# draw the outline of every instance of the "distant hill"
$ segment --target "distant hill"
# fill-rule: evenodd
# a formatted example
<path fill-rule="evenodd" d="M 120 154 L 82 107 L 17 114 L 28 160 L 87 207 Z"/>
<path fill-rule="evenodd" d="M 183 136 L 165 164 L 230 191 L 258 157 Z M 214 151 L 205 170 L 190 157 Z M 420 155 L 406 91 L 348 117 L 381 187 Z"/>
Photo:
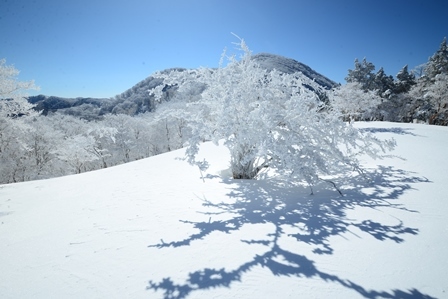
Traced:
<path fill-rule="evenodd" d="M 95 119 L 104 114 L 109 113 L 109 108 L 115 104 L 113 99 L 101 98 L 84 98 L 80 97 L 76 98 L 66 98 L 54 96 L 36 95 L 38 96 L 30 96 L 28 99 L 29 102 L 36 105 L 35 109 L 43 112 L 44 115 L 58 111 L 67 114 L 77 116 L 88 119 Z"/>
<path fill-rule="evenodd" d="M 252 56 L 253 59 L 257 60 L 260 66 L 268 70 L 272 70 L 275 69 L 279 71 L 284 73 L 291 74 L 297 72 L 301 72 L 308 78 L 312 79 L 320 85 L 327 89 L 331 89 L 337 85 L 337 83 L 333 81 L 312 69 L 308 66 L 293 59 L 287 58 L 282 56 L 266 53 L 260 53 Z"/>
<path fill-rule="evenodd" d="M 36 104 L 36 110 L 42 111 L 44 115 L 57 111 L 66 114 L 78 116 L 89 120 L 100 119 L 102 115 L 110 113 L 115 114 L 123 114 L 134 115 L 155 110 L 154 98 L 147 91 L 161 84 L 163 80 L 150 76 L 124 92 L 112 98 L 65 98 L 54 96 L 46 96 L 44 95 L 32 96 L 28 98 L 29 102 Z M 288 73 L 302 72 L 307 77 L 314 80 L 320 85 L 327 89 L 334 87 L 337 83 L 315 71 L 308 66 L 295 60 L 277 55 L 265 53 L 261 53 L 252 56 L 252 58 L 258 61 L 260 66 L 268 70 L 276 69 L 281 72 Z M 183 70 L 181 67 L 175 70 Z M 174 70 L 169 68 L 167 71 Z"/>

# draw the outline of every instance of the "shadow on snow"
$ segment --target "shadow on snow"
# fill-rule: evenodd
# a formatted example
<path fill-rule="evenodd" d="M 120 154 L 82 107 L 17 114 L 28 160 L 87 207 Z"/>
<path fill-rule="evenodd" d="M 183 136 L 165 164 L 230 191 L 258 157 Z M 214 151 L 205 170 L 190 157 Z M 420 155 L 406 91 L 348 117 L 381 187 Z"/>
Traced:
<path fill-rule="evenodd" d="M 401 135 L 407 135 L 418 136 L 414 133 L 410 131 L 414 130 L 411 128 L 391 127 L 393 128 L 376 128 L 373 127 L 369 128 L 364 128 L 358 129 L 362 132 L 377 133 L 391 133 Z"/>
<path fill-rule="evenodd" d="M 193 242 L 202 240 L 214 232 L 230 233 L 238 230 L 247 224 L 273 224 L 272 233 L 267 235 L 265 239 L 240 240 L 245 243 L 266 245 L 266 251 L 243 263 L 233 270 L 205 268 L 189 273 L 184 283 L 177 284 L 169 276 L 159 282 L 149 281 L 148 290 L 163 291 L 165 299 L 178 299 L 185 298 L 195 291 L 221 287 L 229 287 L 234 282 L 241 281 L 243 275 L 255 267 L 263 267 L 269 269 L 276 276 L 319 278 L 325 281 L 339 284 L 356 292 L 366 298 L 412 298 L 416 299 L 433 298 L 414 289 L 410 290 L 394 290 L 390 292 L 383 291 L 367 290 L 356 283 L 322 271 L 317 268 L 314 261 L 303 255 L 282 248 L 280 239 L 286 237 L 292 238 L 299 242 L 303 242 L 313 246 L 315 254 L 332 254 L 333 250 L 329 238 L 336 235 L 340 235 L 355 227 L 381 241 L 388 240 L 400 243 L 405 235 L 415 235 L 419 232 L 417 228 L 406 227 L 401 221 L 396 225 L 388 225 L 370 220 L 356 221 L 347 217 L 346 211 L 355 207 L 384 208 L 400 209 L 410 213 L 416 213 L 393 201 L 412 188 L 410 184 L 429 181 L 427 179 L 414 176 L 410 173 L 390 167 L 381 167 L 369 176 L 372 182 L 367 195 L 361 191 L 363 186 L 358 186 L 359 178 L 348 178 L 338 182 L 340 186 L 354 186 L 355 188 L 344 188 L 344 197 L 340 197 L 336 192 L 322 189 L 313 196 L 299 196 L 307 193 L 305 186 L 286 186 L 280 181 L 240 181 L 232 180 L 226 181 L 232 188 L 228 195 L 230 201 L 217 203 L 204 199 L 203 205 L 209 210 L 209 215 L 222 214 L 231 215 L 225 220 L 207 221 L 201 222 L 181 221 L 194 227 L 198 232 L 182 240 L 151 245 L 158 248 L 188 246 Z M 286 232 L 287 228 L 300 229 L 300 233 L 291 234 Z"/>

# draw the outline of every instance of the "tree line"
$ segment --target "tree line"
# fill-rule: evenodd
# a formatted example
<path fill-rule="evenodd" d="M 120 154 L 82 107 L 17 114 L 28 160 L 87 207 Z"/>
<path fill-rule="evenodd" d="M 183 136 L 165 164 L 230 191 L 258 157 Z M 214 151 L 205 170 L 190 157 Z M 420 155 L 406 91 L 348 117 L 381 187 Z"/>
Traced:
<path fill-rule="evenodd" d="M 356 59 L 354 65 L 354 69 L 349 70 L 346 79 L 347 83 L 335 89 L 330 95 L 335 101 L 335 105 L 345 114 L 347 119 L 366 120 L 377 120 L 399 122 L 420 122 L 437 125 L 448 125 L 448 51 L 446 38 L 444 38 L 438 50 L 423 64 L 409 72 L 407 64 L 398 72 L 395 80 L 391 75 L 386 75 L 382 67 L 375 73 L 375 65 L 364 58 L 361 62 Z"/>
<path fill-rule="evenodd" d="M 187 160 L 203 169 L 207 167 L 207 161 L 195 159 L 200 143 L 207 140 L 223 141 L 231 153 L 230 165 L 234 178 L 252 179 L 264 177 L 271 171 L 295 181 L 303 181 L 312 186 L 344 171 L 364 172 L 357 158 L 362 154 L 380 157 L 395 145 L 392 140 L 380 140 L 351 126 L 352 120 L 422 121 L 434 124 L 446 124 L 446 105 L 448 62 L 446 38 L 439 49 L 420 70 L 419 74 L 408 71 L 406 65 L 394 78 L 385 74 L 382 68 L 375 73 L 373 64 L 364 59 L 360 62 L 356 59 L 354 69 L 349 71 L 345 84 L 331 90 L 326 89 L 299 73 L 286 74 L 273 70 L 267 71 L 251 58 L 251 52 L 241 38 L 238 44 L 243 54 L 240 60 L 222 55 L 227 64 L 215 69 L 201 68 L 196 70 L 174 69 L 154 74 L 160 84 L 147 91 L 155 98 L 154 111 L 132 116 L 125 114 L 106 114 L 102 118 L 90 121 L 71 115 L 52 113 L 42 116 L 26 99 L 22 91 L 35 88 L 34 82 L 21 82 L 17 80 L 18 70 L 0 59 L 0 183 L 9 183 L 74 174 L 112 166 L 152 156 L 186 146 Z"/>
<path fill-rule="evenodd" d="M 8 66 L 3 58 L 0 62 L 0 183 L 9 183 L 48 178 L 79 173 L 112 166 L 144 158 L 182 147 L 188 130 L 182 120 L 169 116 L 160 117 L 149 113 L 142 114 L 134 117 L 124 114 L 107 114 L 100 120 L 89 121 L 75 116 L 58 113 L 52 113 L 45 116 L 33 109 L 34 105 L 30 104 L 23 93 L 24 90 L 35 89 L 34 82 L 21 82 L 17 80 L 19 71 L 12 66 Z"/>

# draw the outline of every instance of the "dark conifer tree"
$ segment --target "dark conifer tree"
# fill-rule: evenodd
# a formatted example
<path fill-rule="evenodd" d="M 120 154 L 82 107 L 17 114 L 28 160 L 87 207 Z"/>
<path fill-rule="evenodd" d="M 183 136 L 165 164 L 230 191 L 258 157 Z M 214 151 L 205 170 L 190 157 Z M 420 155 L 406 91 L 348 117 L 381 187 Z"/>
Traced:
<path fill-rule="evenodd" d="M 399 93 L 408 92 L 412 86 L 416 84 L 415 75 L 411 73 L 409 73 L 407 64 L 396 74 L 397 80 L 394 89 L 395 93 Z"/>
<path fill-rule="evenodd" d="M 345 79 L 347 83 L 356 82 L 361 83 L 364 90 L 374 90 L 374 82 L 375 76 L 373 72 L 375 68 L 372 62 L 367 62 L 365 57 L 361 63 L 355 58 L 355 66 L 354 70 L 348 70 L 348 75 Z"/>
<path fill-rule="evenodd" d="M 441 74 L 448 74 L 448 49 L 446 37 L 445 37 L 442 42 L 440 46 L 438 51 L 432 56 L 429 59 L 425 72 L 427 79 L 432 80 L 438 75 Z"/>
<path fill-rule="evenodd" d="M 385 92 L 389 90 L 392 91 L 394 86 L 394 80 L 392 76 L 387 76 L 384 71 L 383 67 L 381 67 L 376 74 L 374 80 L 373 88 L 378 90 L 379 95 L 382 96 Z"/>

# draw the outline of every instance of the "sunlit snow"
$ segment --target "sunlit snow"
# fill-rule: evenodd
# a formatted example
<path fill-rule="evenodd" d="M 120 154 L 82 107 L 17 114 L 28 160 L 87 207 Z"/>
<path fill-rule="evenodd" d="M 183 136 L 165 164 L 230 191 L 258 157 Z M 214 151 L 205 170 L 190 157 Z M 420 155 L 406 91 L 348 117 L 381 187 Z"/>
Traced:
<path fill-rule="evenodd" d="M 312 197 L 307 186 L 291 186 L 280 180 L 257 181 L 231 180 L 228 170 L 229 156 L 226 148 L 204 143 L 200 154 L 212 164 L 206 174 L 178 158 L 183 156 L 184 149 L 111 168 L 53 179 L 5 185 L 0 185 L 0 298 L 289 298 L 448 298 L 448 261 L 446 257 L 448 242 L 448 196 L 446 190 L 448 179 L 446 148 L 448 144 L 448 128 L 415 124 L 373 122 L 355 124 L 384 138 L 395 138 L 398 145 L 391 158 L 375 161 L 365 158 L 364 163 L 372 175 L 369 179 L 353 175 L 337 179 L 344 197 L 324 184 L 317 186 Z"/>

